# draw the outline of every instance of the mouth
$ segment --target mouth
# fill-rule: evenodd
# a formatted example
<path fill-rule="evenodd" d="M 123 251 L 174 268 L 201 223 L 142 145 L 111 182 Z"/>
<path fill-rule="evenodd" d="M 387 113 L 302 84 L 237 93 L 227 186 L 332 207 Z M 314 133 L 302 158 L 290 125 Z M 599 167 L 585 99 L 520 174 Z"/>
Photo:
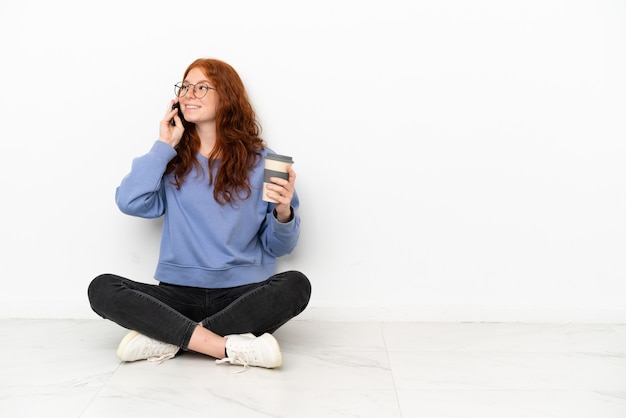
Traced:
<path fill-rule="evenodd" d="M 200 107 L 201 106 L 193 105 L 185 105 L 185 109 L 188 110 L 199 109 Z"/>

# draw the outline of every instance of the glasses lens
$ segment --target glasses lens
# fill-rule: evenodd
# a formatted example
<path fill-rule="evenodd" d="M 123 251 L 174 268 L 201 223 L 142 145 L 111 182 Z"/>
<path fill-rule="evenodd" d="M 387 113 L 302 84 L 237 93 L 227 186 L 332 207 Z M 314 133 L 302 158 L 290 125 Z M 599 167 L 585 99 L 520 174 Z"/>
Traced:
<path fill-rule="evenodd" d="M 202 84 L 194 86 L 194 96 L 199 99 L 204 97 L 207 93 L 209 89 L 208 86 Z"/>
<path fill-rule="evenodd" d="M 195 85 L 189 84 L 183 84 L 182 82 L 175 85 L 175 92 L 176 96 L 180 97 L 184 97 L 192 88 L 194 97 L 198 98 L 202 98 L 207 95 L 208 91 L 214 89 L 204 84 Z"/>

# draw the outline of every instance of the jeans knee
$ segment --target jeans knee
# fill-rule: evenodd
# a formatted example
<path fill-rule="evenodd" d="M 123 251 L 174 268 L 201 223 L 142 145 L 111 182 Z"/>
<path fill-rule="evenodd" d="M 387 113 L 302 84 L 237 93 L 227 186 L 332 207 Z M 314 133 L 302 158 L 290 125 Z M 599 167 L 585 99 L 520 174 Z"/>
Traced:
<path fill-rule="evenodd" d="M 301 272 L 297 271 L 290 271 L 286 273 L 288 278 L 287 282 L 292 294 L 300 303 L 300 310 L 304 310 L 304 308 L 308 305 L 311 295 L 312 288 L 309 280 L 306 275 Z"/>
<path fill-rule="evenodd" d="M 108 274 L 101 274 L 93 279 L 90 283 L 87 290 L 88 296 L 89 301 L 92 308 L 95 312 L 100 314 L 100 311 L 104 306 L 110 292 L 109 289 L 113 281 L 114 275 Z"/>

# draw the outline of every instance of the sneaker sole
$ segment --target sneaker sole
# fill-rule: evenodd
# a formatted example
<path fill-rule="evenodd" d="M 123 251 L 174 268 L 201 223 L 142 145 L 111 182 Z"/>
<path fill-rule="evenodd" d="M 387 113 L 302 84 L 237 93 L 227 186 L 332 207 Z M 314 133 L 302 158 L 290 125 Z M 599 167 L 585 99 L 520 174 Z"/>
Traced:
<path fill-rule="evenodd" d="M 269 333 L 266 333 L 259 337 L 258 337 L 269 343 L 274 349 L 278 356 L 274 360 L 274 362 L 269 365 L 264 366 L 267 368 L 276 368 L 282 366 L 282 357 L 279 344 L 275 338 Z"/>
<path fill-rule="evenodd" d="M 116 356 L 121 360 L 123 361 L 127 361 L 129 360 L 124 360 L 122 355 L 125 349 L 132 339 L 133 339 L 140 334 L 136 331 L 131 331 L 126 335 L 120 343 L 116 352 Z"/>

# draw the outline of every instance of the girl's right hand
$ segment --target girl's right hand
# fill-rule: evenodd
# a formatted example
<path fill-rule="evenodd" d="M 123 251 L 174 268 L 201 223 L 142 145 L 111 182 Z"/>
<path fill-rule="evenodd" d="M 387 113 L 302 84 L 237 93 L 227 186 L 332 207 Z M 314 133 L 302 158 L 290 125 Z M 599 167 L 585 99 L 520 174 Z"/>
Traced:
<path fill-rule="evenodd" d="M 174 148 L 177 146 L 181 139 L 184 131 L 184 126 L 178 114 L 178 109 L 172 109 L 172 107 L 178 100 L 171 100 L 167 108 L 164 118 L 160 121 L 159 136 L 159 140 L 168 144 Z M 171 123 L 172 118 L 175 122 L 175 127 Z"/>

